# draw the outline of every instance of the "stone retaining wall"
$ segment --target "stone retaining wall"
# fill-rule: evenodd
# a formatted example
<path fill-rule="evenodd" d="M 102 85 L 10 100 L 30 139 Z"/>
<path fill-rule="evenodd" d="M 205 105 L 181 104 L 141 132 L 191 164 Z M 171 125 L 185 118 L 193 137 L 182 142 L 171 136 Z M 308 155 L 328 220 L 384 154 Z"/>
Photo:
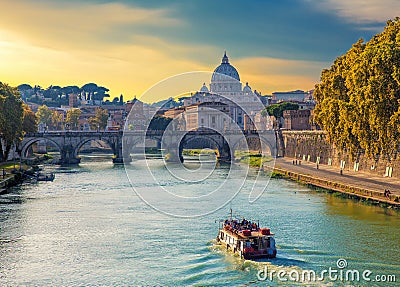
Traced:
<path fill-rule="evenodd" d="M 319 163 L 324 164 L 328 164 L 333 166 L 340 167 L 344 162 L 344 170 L 362 171 L 381 176 L 390 176 L 400 178 L 400 161 L 398 158 L 391 161 L 384 159 L 373 160 L 368 158 L 362 154 L 355 160 L 351 160 L 351 157 L 346 152 L 342 151 L 331 145 L 326 140 L 326 134 L 322 131 L 283 131 L 278 135 L 281 135 L 284 146 L 284 153 L 285 157 L 289 157 L 307 161 L 316 162 L 319 158 Z"/>
<path fill-rule="evenodd" d="M 342 183 L 332 181 L 311 176 L 298 173 L 278 168 L 274 168 L 274 171 L 281 173 L 292 179 L 303 183 L 322 188 L 343 193 L 353 196 L 357 197 L 389 204 L 400 208 L 400 196 L 393 194 L 389 195 L 389 198 L 385 197 L 383 192 L 376 191 L 358 187 Z"/>

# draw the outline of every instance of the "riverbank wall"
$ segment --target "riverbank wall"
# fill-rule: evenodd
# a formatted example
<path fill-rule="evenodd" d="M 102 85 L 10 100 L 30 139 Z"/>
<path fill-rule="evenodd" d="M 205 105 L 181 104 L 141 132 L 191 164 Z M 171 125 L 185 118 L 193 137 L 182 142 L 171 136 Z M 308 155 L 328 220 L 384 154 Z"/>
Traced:
<path fill-rule="evenodd" d="M 9 188 L 17 185 L 23 182 L 24 178 L 25 177 L 21 174 L 11 174 L 13 175 L 9 175 L 8 177 L 4 179 L 0 179 L 0 194 L 6 192 L 7 188 Z"/>
<path fill-rule="evenodd" d="M 383 203 L 400 209 L 400 195 L 396 194 L 391 194 L 386 197 L 382 192 L 348 184 L 337 181 L 321 178 L 296 172 L 281 168 L 274 168 L 274 172 L 281 175 L 286 178 L 314 187 L 322 188 L 328 190 L 348 195 L 350 197 L 360 198 L 369 201 L 377 203 Z"/>
<path fill-rule="evenodd" d="M 386 158 L 369 159 L 365 155 L 361 154 L 355 159 L 351 159 L 350 155 L 345 151 L 340 150 L 327 142 L 325 131 L 280 131 L 278 134 L 278 139 L 282 144 L 282 151 L 280 152 L 284 157 L 295 158 L 299 160 L 328 165 L 340 168 L 350 171 L 368 173 L 372 175 L 376 175 L 384 177 L 391 177 L 400 178 L 400 158 L 395 158 L 390 160 Z"/>

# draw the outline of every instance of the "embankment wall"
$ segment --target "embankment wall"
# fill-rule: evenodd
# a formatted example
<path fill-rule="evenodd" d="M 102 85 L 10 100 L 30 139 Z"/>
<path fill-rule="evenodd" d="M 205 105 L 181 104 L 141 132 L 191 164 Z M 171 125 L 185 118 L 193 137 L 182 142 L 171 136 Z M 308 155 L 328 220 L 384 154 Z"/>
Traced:
<path fill-rule="evenodd" d="M 359 155 L 356 159 L 351 159 L 350 155 L 346 152 L 338 149 L 327 142 L 325 132 L 321 131 L 281 131 L 278 135 L 283 143 L 283 153 L 285 157 L 295 158 L 300 160 L 314 162 L 316 163 L 319 157 L 319 164 L 328 164 L 339 168 L 344 161 L 344 170 L 350 170 L 367 172 L 376 175 L 383 176 L 390 176 L 400 178 L 400 162 L 399 157 L 391 160 L 380 158 L 376 159 L 369 159 L 363 154 Z"/>

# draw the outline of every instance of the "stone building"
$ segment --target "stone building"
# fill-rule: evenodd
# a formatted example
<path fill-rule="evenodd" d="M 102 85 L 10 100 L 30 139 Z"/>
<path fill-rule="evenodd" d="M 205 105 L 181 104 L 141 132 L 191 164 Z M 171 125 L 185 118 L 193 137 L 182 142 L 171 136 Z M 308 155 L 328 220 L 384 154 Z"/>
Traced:
<path fill-rule="evenodd" d="M 149 121 L 149 117 L 145 110 L 143 102 L 135 98 L 131 101 L 127 102 L 125 109 L 125 113 L 128 114 L 127 119 L 128 130 L 145 130 L 147 127 Z"/>
<path fill-rule="evenodd" d="M 225 52 L 221 63 L 214 71 L 211 78 L 210 90 L 204 82 L 200 90 L 194 93 L 189 97 L 184 99 L 185 113 L 193 113 L 194 110 L 198 109 L 199 105 L 204 107 L 203 103 L 213 103 L 208 105 L 208 112 L 215 114 L 210 110 L 213 108 L 220 112 L 220 107 L 224 107 L 223 113 L 229 116 L 229 119 L 224 116 L 215 118 L 216 121 L 223 120 L 224 122 L 215 123 L 209 122 L 218 126 L 224 126 L 226 129 L 230 124 L 235 124 L 241 129 L 245 129 L 245 116 L 249 117 L 253 122 L 253 117 L 263 109 L 264 107 L 260 98 L 262 95 L 252 90 L 248 83 L 242 88 L 239 74 L 236 68 L 230 64 L 229 59 Z M 197 128 L 204 126 L 200 119 L 206 120 L 205 116 L 204 118 L 197 117 L 197 122 L 193 122 L 196 117 L 190 114 L 190 124 L 187 123 L 188 127 Z M 212 120 L 212 116 L 207 118 Z M 175 113 L 172 110 L 170 114 Z"/>
<path fill-rule="evenodd" d="M 311 97 L 312 99 L 312 92 L 314 91 L 310 91 L 296 90 L 297 91 L 281 92 L 273 92 L 272 95 L 272 101 L 277 103 L 278 102 L 303 102 L 308 101 Z"/>
<path fill-rule="evenodd" d="M 169 118 L 173 119 L 177 118 L 181 116 L 181 114 L 185 112 L 185 107 L 176 107 L 178 108 L 173 108 L 168 110 L 163 113 L 163 116 Z"/>
<path fill-rule="evenodd" d="M 309 110 L 287 110 L 283 112 L 284 124 L 284 128 L 290 130 L 311 130 L 311 124 L 310 120 L 311 116 L 311 111 Z"/>
<path fill-rule="evenodd" d="M 221 131 L 225 130 L 228 126 L 231 120 L 229 113 L 229 107 L 227 104 L 220 102 L 205 102 L 201 103 L 195 104 L 186 107 L 184 115 L 186 124 L 186 130 L 195 130 L 204 128 L 208 128 L 216 130 Z"/>

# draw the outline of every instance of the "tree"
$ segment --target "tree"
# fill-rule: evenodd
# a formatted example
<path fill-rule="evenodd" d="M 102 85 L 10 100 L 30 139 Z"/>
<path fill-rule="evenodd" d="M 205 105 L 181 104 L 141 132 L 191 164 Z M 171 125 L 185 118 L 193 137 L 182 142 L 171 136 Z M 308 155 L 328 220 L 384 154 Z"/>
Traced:
<path fill-rule="evenodd" d="M 22 84 L 17 87 L 19 91 L 31 90 L 33 89 L 32 86 L 31 86 L 28 84 Z"/>
<path fill-rule="evenodd" d="M 99 107 L 99 108 L 96 109 L 96 113 L 94 117 L 90 117 L 88 121 L 89 121 L 90 127 L 93 130 L 103 130 L 105 129 L 107 125 L 108 115 L 108 111 Z"/>
<path fill-rule="evenodd" d="M 77 130 L 79 126 L 79 119 L 81 114 L 81 110 L 78 108 L 73 108 L 75 109 L 68 110 L 66 116 L 66 123 L 69 124 L 70 129 L 75 130 Z"/>
<path fill-rule="evenodd" d="M 263 112 L 262 110 L 262 115 L 265 116 L 268 114 L 269 116 L 273 116 L 277 119 L 283 117 L 283 111 L 288 110 L 297 110 L 299 109 L 299 105 L 295 103 L 287 102 L 283 102 L 285 103 L 274 104 L 267 106 Z"/>
<path fill-rule="evenodd" d="M 28 105 L 24 104 L 23 105 L 23 121 L 22 128 L 24 133 L 38 132 L 37 131 L 37 118 L 34 112 L 30 109 Z"/>
<path fill-rule="evenodd" d="M 171 120 L 173 119 L 155 115 L 156 116 L 151 119 L 148 129 L 151 130 L 165 130 L 170 122 L 173 121 Z"/>
<path fill-rule="evenodd" d="M 51 116 L 52 127 L 56 130 L 62 130 L 63 116 L 63 114 L 56 111 L 52 111 L 52 118 Z"/>
<path fill-rule="evenodd" d="M 113 102 L 112 100 L 112 104 L 117 105 L 119 104 L 119 97 L 114 97 Z"/>
<path fill-rule="evenodd" d="M 89 83 L 82 86 L 81 89 L 84 93 L 86 93 L 91 96 L 91 99 L 94 100 L 103 101 L 104 96 L 105 97 L 109 97 L 109 94 L 106 93 L 110 90 L 109 89 L 98 85 L 94 83 Z"/>
<path fill-rule="evenodd" d="M 331 68 L 322 71 L 320 83 L 316 85 L 314 94 L 317 104 L 314 113 L 314 119 L 327 133 L 328 141 L 340 148 L 346 149 L 353 158 L 362 151 L 369 157 L 374 158 L 381 156 L 392 158 L 399 148 L 400 138 L 400 17 L 387 22 L 387 25 L 382 33 L 376 35 L 366 43 L 361 39 L 353 45 L 349 51 L 336 59 Z"/>
<path fill-rule="evenodd" d="M 22 102 L 20 95 L 17 88 L 11 87 L 7 84 L 0 82 L 0 136 L 1 140 L 0 145 L 0 160 L 2 161 L 7 160 L 10 150 L 13 145 L 18 143 L 22 136 L 23 111 Z"/>
<path fill-rule="evenodd" d="M 44 124 L 49 127 L 50 126 L 52 125 L 52 111 L 45 105 L 43 105 L 39 107 L 37 113 L 36 111 L 36 116 L 38 120 L 39 123 Z"/>

